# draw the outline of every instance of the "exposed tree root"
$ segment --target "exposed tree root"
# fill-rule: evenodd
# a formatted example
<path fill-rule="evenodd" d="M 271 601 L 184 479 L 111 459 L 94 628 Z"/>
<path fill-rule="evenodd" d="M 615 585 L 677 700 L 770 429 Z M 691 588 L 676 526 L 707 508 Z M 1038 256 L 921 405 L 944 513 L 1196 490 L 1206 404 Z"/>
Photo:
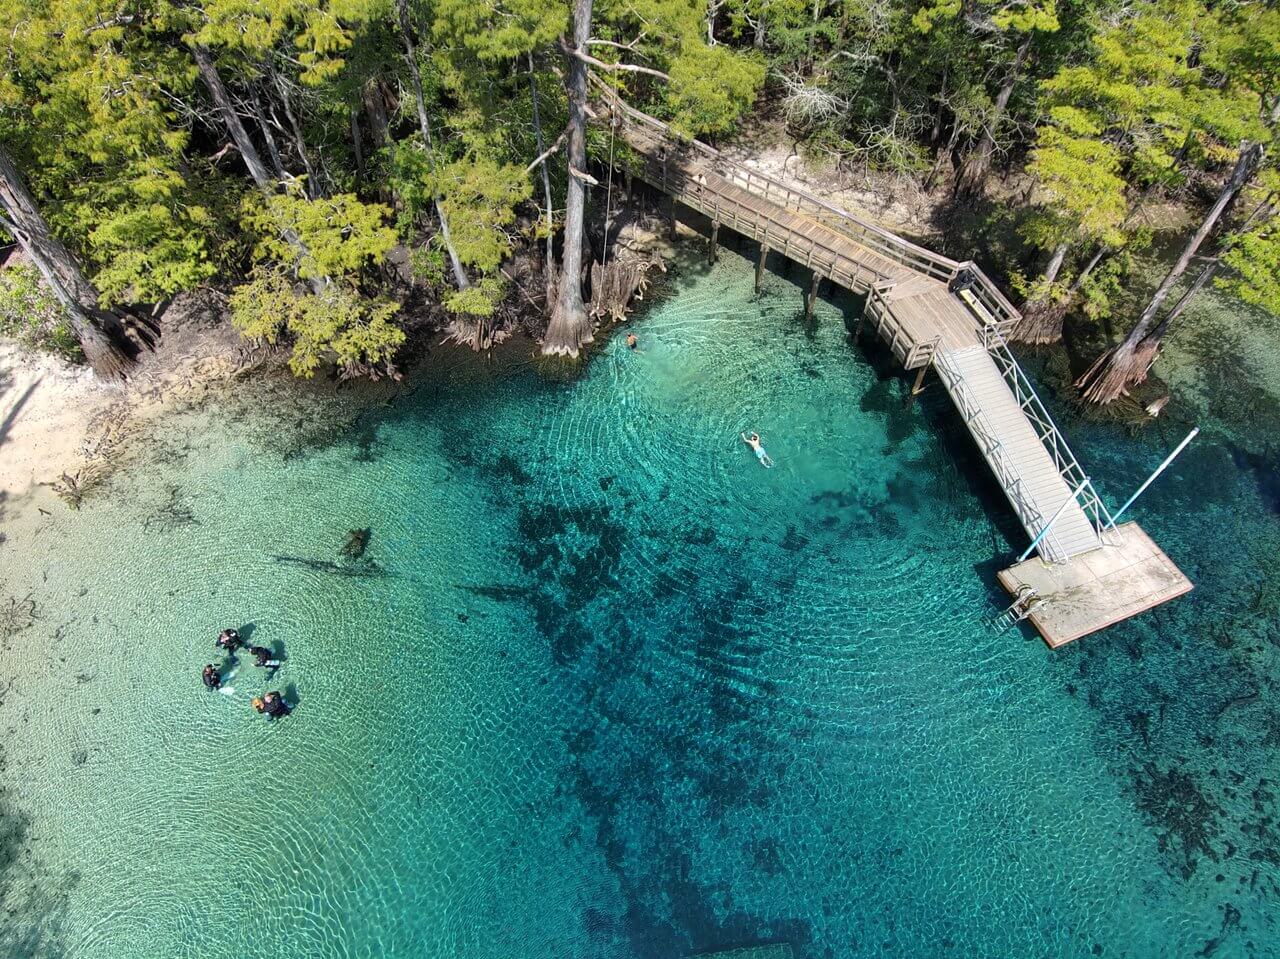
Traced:
<path fill-rule="evenodd" d="M 1160 340 L 1154 337 L 1147 337 L 1134 346 L 1123 343 L 1103 353 L 1075 383 L 1084 401 L 1101 405 L 1109 404 L 1122 396 L 1128 395 L 1129 390 L 1143 382 L 1159 354 L 1161 346 Z"/>
<path fill-rule="evenodd" d="M 571 307 L 565 307 L 562 296 L 557 302 L 545 335 L 541 351 L 543 355 L 578 357 L 582 346 L 593 342 L 590 316 L 579 298 L 577 304 Z"/>
<path fill-rule="evenodd" d="M 607 264 L 593 262 L 591 270 L 591 284 L 592 296 L 589 311 L 590 316 L 598 318 L 608 316 L 616 322 L 625 319 L 627 309 L 633 299 L 641 298 L 648 285 L 647 272 L 656 265 L 665 272 L 662 261 L 645 258 L 621 259 L 616 258 Z"/>
<path fill-rule="evenodd" d="M 1070 308 L 1070 300 L 1059 302 L 1042 300 L 1031 300 L 1024 307 L 1022 320 L 1013 326 L 1007 336 L 1008 341 L 1032 345 L 1042 345 L 1060 342 L 1063 335 L 1063 322 Z"/>

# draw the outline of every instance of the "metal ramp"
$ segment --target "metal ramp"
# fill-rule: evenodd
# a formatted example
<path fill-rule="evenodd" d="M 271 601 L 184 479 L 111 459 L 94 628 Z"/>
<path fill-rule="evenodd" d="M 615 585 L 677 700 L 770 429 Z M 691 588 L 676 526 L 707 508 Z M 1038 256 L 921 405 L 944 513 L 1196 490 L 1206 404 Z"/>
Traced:
<path fill-rule="evenodd" d="M 974 345 L 963 349 L 936 353 L 934 367 L 1028 534 L 1034 539 L 1050 521 L 1053 526 L 1037 546 L 1042 557 L 1051 562 L 1062 562 L 1102 546 L 1098 531 L 1064 478 L 1063 471 L 1028 416 L 1029 399 L 1019 400 L 986 346 Z"/>

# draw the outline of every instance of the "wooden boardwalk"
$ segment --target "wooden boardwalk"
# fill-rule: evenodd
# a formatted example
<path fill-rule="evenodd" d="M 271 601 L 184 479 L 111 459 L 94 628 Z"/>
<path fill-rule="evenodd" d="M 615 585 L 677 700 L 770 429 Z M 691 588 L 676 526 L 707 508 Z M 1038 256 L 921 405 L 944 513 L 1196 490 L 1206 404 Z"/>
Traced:
<path fill-rule="evenodd" d="M 697 141 L 683 140 L 663 124 L 610 97 L 608 101 L 618 135 L 638 154 L 630 172 L 711 220 L 713 245 L 722 225 L 760 243 L 758 276 L 770 249 L 812 270 L 811 302 L 822 278 L 868 297 L 864 315 L 906 370 L 935 369 L 1030 538 L 1052 525 L 1036 546 L 1042 558 L 1059 564 L 1100 547 L 1100 532 L 1109 518 L 1092 486 L 1004 342 L 1003 333 L 1022 317 L 975 264 L 948 259 L 738 162 Z"/>

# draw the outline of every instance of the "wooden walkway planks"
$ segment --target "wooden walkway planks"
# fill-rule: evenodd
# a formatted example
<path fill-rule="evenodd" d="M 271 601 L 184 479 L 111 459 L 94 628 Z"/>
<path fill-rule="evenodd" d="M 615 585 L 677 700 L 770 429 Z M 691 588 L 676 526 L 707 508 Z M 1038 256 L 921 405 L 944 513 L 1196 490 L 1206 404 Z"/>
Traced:
<path fill-rule="evenodd" d="M 1064 504 L 1068 504 L 1047 535 L 1044 552 L 1061 561 L 1101 546 L 1097 531 L 1079 503 L 986 349 L 980 345 L 943 353 L 934 361 L 942 380 L 997 478 L 1029 535 L 1034 538 Z"/>

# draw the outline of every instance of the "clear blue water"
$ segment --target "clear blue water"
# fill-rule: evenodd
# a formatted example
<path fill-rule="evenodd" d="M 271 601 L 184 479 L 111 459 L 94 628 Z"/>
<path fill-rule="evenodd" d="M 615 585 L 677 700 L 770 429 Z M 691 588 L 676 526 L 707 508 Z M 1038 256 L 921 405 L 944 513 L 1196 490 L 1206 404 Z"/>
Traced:
<path fill-rule="evenodd" d="M 1057 652 L 986 622 L 1001 606 L 993 575 L 1025 542 L 936 384 L 910 411 L 900 403 L 904 387 L 876 347 L 849 343 L 857 301 L 821 303 L 812 328 L 800 316 L 801 287 L 779 275 L 754 299 L 749 262 L 727 252 L 712 271 L 689 263 L 636 325 L 641 353 L 609 340 L 576 376 L 553 375 L 517 344 L 492 363 L 458 352 L 437 353 L 397 400 L 331 424 L 350 399 L 266 384 L 170 416 L 138 443 L 135 459 L 75 514 L 51 498 L 5 506 L 0 599 L 32 597 L 36 621 L 4 637 L 0 951 L 7 955 L 98 957 L 235 956 L 665 957 L 781 941 L 801 956 L 1277 956 L 1280 885 L 1280 702 L 1277 691 L 1280 520 L 1275 453 L 1231 438 L 1271 434 L 1274 399 L 1207 411 L 1203 436 L 1135 514 L 1198 585 L 1189 598 Z M 283 645 L 288 660 L 274 684 L 299 700 L 293 717 L 268 724 L 247 705 L 267 684 L 246 661 L 230 681 L 234 695 L 207 694 L 198 681 L 218 627 L 251 624 L 254 642 Z M 1134 437 L 1115 427 L 1072 422 L 1069 432 L 1100 485 L 1119 501 L 1182 435 L 1176 422 Z M 778 467 L 763 471 L 737 437 L 759 429 Z M 347 529 L 373 530 L 364 561 L 339 556 Z"/>

